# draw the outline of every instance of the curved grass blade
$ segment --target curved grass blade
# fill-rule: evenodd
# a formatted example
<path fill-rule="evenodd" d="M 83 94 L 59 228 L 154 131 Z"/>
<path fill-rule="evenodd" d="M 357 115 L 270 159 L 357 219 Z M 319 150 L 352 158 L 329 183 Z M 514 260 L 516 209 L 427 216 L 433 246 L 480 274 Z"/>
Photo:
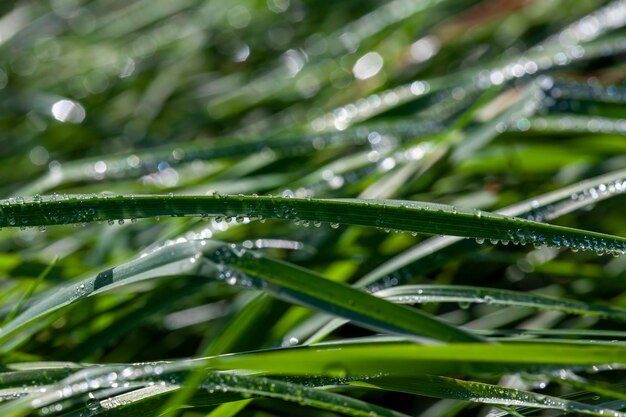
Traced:
<path fill-rule="evenodd" d="M 595 316 L 619 320 L 626 320 L 626 310 L 606 306 L 589 304 L 578 301 L 516 291 L 468 286 L 426 285 L 413 285 L 392 287 L 375 292 L 374 295 L 396 303 L 406 304 L 429 303 L 457 303 L 465 308 L 473 303 L 525 307 L 550 310 L 582 315 Z M 306 340 L 304 344 L 320 343 L 328 334 L 350 321 L 342 318 L 335 318 L 329 321 Z"/>
<path fill-rule="evenodd" d="M 441 204 L 395 200 L 327 199 L 310 199 L 244 196 L 159 196 L 153 195 L 108 197 L 92 196 L 67 196 L 59 200 L 53 197 L 44 197 L 4 200 L 0 202 L 0 227 L 52 225 L 169 216 L 202 216 L 268 218 L 309 222 L 371 226 L 419 233 L 440 234 L 506 241 L 517 243 L 571 248 L 575 250 L 591 250 L 600 253 L 623 254 L 626 249 L 626 238 L 535 222 L 477 210 L 469 210 Z"/>
<path fill-rule="evenodd" d="M 412 285 L 387 288 L 374 294 L 393 302 L 407 304 L 433 302 L 456 302 L 462 304 L 480 303 L 526 307 L 559 311 L 576 314 L 595 316 L 620 320 L 626 320 L 626 310 L 599 305 L 588 304 L 573 300 L 564 299 L 525 292 L 468 286 L 424 285 Z"/>
<path fill-rule="evenodd" d="M 448 324 L 425 313 L 389 302 L 343 284 L 331 281 L 308 270 L 263 256 L 253 251 L 220 242 L 199 240 L 170 245 L 139 258 L 83 280 L 42 298 L 0 330 L 0 341 L 3 341 L 28 324 L 80 299 L 120 286 L 144 280 L 183 274 L 237 281 L 236 273 L 228 268 L 234 268 L 263 281 L 259 282 L 245 278 L 238 282 L 243 285 L 257 285 L 261 289 L 281 298 L 348 318 L 366 327 L 385 332 L 397 333 L 411 336 L 422 335 L 445 341 L 486 341 L 482 338 Z"/>
<path fill-rule="evenodd" d="M 618 411 L 552 396 L 478 382 L 466 381 L 445 377 L 425 375 L 408 378 L 383 377 L 363 382 L 353 382 L 352 384 L 380 389 L 434 397 L 452 399 L 497 405 L 530 407 L 540 409 L 554 409 L 587 415 L 602 416 L 611 415 L 615 417 L 624 417 L 626 414 Z"/>
<path fill-rule="evenodd" d="M 156 251 L 152 254 L 144 256 L 75 283 L 45 294 L 31 304 L 31 306 L 5 325 L 0 331 L 0 342 L 4 342 L 11 336 L 28 324 L 78 300 L 121 286 L 144 280 L 183 274 L 192 274 L 196 269 L 195 265 L 189 262 L 200 250 L 202 243 L 198 241 L 192 241 L 174 245 L 164 250 Z"/>
<path fill-rule="evenodd" d="M 259 288 L 285 300 L 307 306 L 349 319 L 371 329 L 409 336 L 421 335 L 449 342 L 469 341 L 480 342 L 485 340 L 420 311 L 393 304 L 362 291 L 353 289 L 347 285 L 329 280 L 309 270 L 244 249 L 230 246 L 222 248 L 221 252 L 209 257 L 218 265 L 236 269 L 250 276 L 260 278 L 263 282 L 256 284 Z M 232 277 L 232 273 L 227 274 Z"/>

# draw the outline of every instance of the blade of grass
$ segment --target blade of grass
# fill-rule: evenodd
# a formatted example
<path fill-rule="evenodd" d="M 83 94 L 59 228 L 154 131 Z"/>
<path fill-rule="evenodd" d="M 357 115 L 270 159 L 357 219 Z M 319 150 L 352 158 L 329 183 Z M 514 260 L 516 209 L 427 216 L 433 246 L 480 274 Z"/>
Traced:
<path fill-rule="evenodd" d="M 68 195 L 58 200 L 53 197 L 41 197 L 18 200 L 12 199 L 0 201 L 0 226 L 31 226 L 80 223 L 165 216 L 211 216 L 271 218 L 287 220 L 370 226 L 421 233 L 441 234 L 561 247 L 570 247 L 574 250 L 590 250 L 602 253 L 622 254 L 626 248 L 626 238 L 560 226 L 550 225 L 477 210 L 469 210 L 441 204 L 396 200 L 326 199 L 310 199 L 244 196 L 125 196 L 109 197 Z"/>
<path fill-rule="evenodd" d="M 481 303 L 529 307 L 541 309 L 546 309 L 584 315 L 597 316 L 621 320 L 626 320 L 626 310 L 599 305 L 588 304 L 573 300 L 564 299 L 525 292 L 468 286 L 423 285 L 393 287 L 379 291 L 375 295 L 397 303 L 409 304 L 413 303 L 436 302 Z"/>
<path fill-rule="evenodd" d="M 588 415 L 600 416 L 611 415 L 615 417 L 622 417 L 626 414 L 618 411 L 574 401 L 567 400 L 557 397 L 478 382 L 464 381 L 446 377 L 425 375 L 408 378 L 385 377 L 359 382 L 352 382 L 356 385 L 420 395 L 497 405 L 510 406 L 521 406 L 542 409 L 554 409 L 573 412 Z"/>
<path fill-rule="evenodd" d="M 64 288 L 37 302 L 0 330 L 0 341 L 4 340 L 29 323 L 80 299 L 123 285 L 149 279 L 181 274 L 196 275 L 209 278 L 236 279 L 236 275 L 224 268 L 234 268 L 263 280 L 258 285 L 259 289 L 270 292 L 275 296 L 349 318 L 362 325 L 382 331 L 410 335 L 422 335 L 448 341 L 484 341 L 484 339 L 445 323 L 425 313 L 388 302 L 346 285 L 328 280 L 321 276 L 305 269 L 266 257 L 244 248 L 213 241 L 190 241 L 167 246 L 152 253 Z"/>
<path fill-rule="evenodd" d="M 537 309 L 544 309 L 569 313 L 621 320 L 626 320 L 626 310 L 599 305 L 594 305 L 567 299 L 563 299 L 524 292 L 468 286 L 423 285 L 389 287 L 372 294 L 395 303 L 407 304 L 422 303 L 457 303 L 467 309 L 471 303 L 525 307 L 529 307 Z M 350 321 L 342 318 L 334 318 L 321 327 L 303 343 L 309 344 L 321 342 L 328 334 Z"/>
<path fill-rule="evenodd" d="M 317 374 L 331 376 L 344 376 L 375 375 L 379 373 L 410 377 L 417 374 L 463 375 L 499 374 L 518 371 L 539 372 L 564 368 L 588 368 L 595 366 L 609 365 L 616 369 L 626 366 L 626 348 L 619 346 L 603 346 L 544 343 L 456 344 L 429 346 L 408 343 L 383 341 L 378 343 L 332 343 L 286 349 L 271 350 L 206 358 L 207 366 L 217 369 L 244 369 L 277 374 L 292 375 Z"/>

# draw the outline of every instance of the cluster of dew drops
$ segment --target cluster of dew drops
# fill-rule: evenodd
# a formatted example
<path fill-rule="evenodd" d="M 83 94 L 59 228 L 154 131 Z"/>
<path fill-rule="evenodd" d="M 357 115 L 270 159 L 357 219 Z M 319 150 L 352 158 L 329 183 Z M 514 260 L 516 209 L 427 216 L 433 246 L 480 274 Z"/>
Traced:
<path fill-rule="evenodd" d="M 105 389 L 128 388 L 132 386 L 161 387 L 180 385 L 184 380 L 178 371 L 169 368 L 164 364 L 156 362 L 130 365 L 123 368 L 114 367 L 110 370 L 90 377 L 88 369 L 81 378 L 67 378 L 75 380 L 55 389 L 46 387 L 39 388 L 39 395 L 35 395 L 30 405 L 34 409 L 39 409 L 42 415 L 57 413 L 63 411 L 64 407 L 61 401 L 73 398 L 83 398 L 84 404 L 80 417 L 86 417 L 130 403 L 131 399 L 108 398 L 105 403 L 95 397 L 94 392 Z M 220 392 L 239 392 L 246 397 L 250 391 L 261 391 L 281 394 L 304 405 L 310 404 L 307 391 L 322 384 L 342 384 L 354 379 L 347 377 L 347 370 L 331 364 L 322 372 L 327 376 L 319 376 L 304 384 L 298 380 L 281 382 L 262 377 L 250 377 L 229 373 L 210 372 L 199 386 L 203 388 L 210 394 Z M 345 407 L 350 407 L 346 401 L 330 402 L 331 408 L 340 411 Z M 372 375 L 356 378 L 360 380 L 371 379 Z M 378 413 L 370 413 L 371 416 L 378 416 Z"/>
<path fill-rule="evenodd" d="M 546 246 L 569 249 L 573 251 L 593 251 L 599 255 L 608 254 L 615 256 L 623 255 L 626 251 L 626 243 L 611 241 L 605 239 L 583 236 L 579 237 L 553 234 L 546 236 L 536 232 L 526 230 L 530 228 L 523 225 L 519 228 L 507 230 L 505 239 L 490 239 L 489 243 L 506 245 L 510 243 L 517 245 L 531 244 L 537 247 Z M 603 198 L 622 193 L 626 191 L 626 181 L 618 180 L 609 183 L 597 185 L 572 194 L 566 203 L 572 204 L 591 203 Z M 298 226 L 305 227 L 321 227 L 323 223 L 319 221 L 311 221 L 307 219 L 300 219 L 297 209 L 288 205 L 275 204 L 272 213 L 272 217 L 289 221 Z M 212 216 L 214 227 L 223 222 L 227 223 L 247 224 L 254 219 L 265 223 L 265 217 L 251 213 L 244 215 L 238 215 Z M 554 209 L 553 205 L 540 208 L 538 203 L 525 216 L 527 220 L 541 221 L 545 218 L 549 218 L 550 211 Z M 71 215 L 71 223 L 84 224 L 76 219 L 93 218 L 95 210 L 87 206 L 79 209 L 80 213 Z M 2 206 L 20 205 L 25 203 L 24 197 L 15 197 L 2 202 Z M 383 221 L 379 219 L 374 226 L 387 232 L 407 233 L 403 230 L 395 230 L 385 226 Z M 22 220 L 23 224 L 18 225 L 14 218 L 8 218 L 7 222 L 9 226 L 25 229 L 28 223 L 27 219 Z M 287 189 L 276 199 L 288 199 L 294 197 L 294 193 Z M 77 196 L 60 196 L 54 195 L 48 198 L 55 202 L 58 198 L 68 200 Z M 338 216 L 337 221 L 328 222 L 331 228 L 338 229 L 341 220 Z M 34 196 L 31 201 L 36 202 L 43 201 L 41 196 Z M 476 242 L 480 244 L 485 243 L 485 238 L 477 237 Z M 479 218 L 483 215 L 480 210 L 475 210 L 475 216 Z M 198 216 L 205 220 L 209 220 L 210 216 L 206 214 Z M 114 225 L 116 221 L 108 218 L 107 224 Z M 124 225 L 124 219 L 118 219 L 117 224 Z M 418 234 L 414 231 L 409 231 L 414 237 Z M 216 198 L 222 197 L 219 193 L 215 193 Z M 89 198 L 78 197 L 83 201 Z M 526 219 L 517 219 L 519 223 Z M 136 222 L 135 218 L 130 222 Z M 454 207 L 452 211 L 457 212 Z M 45 227 L 39 229 L 44 231 Z"/>

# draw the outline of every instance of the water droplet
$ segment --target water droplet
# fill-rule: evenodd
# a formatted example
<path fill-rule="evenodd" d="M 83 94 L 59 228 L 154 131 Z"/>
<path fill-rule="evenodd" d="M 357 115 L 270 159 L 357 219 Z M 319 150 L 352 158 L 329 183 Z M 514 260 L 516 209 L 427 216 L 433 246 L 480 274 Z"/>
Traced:
<path fill-rule="evenodd" d="M 330 363 L 325 367 L 323 372 L 327 375 L 333 377 L 344 378 L 348 376 L 348 371 L 346 367 L 342 364 L 340 363 Z"/>
<path fill-rule="evenodd" d="M 92 393 L 88 393 L 88 399 L 86 403 L 86 407 L 89 411 L 93 412 L 97 411 L 101 408 L 101 404 L 99 400 L 96 399 Z"/>

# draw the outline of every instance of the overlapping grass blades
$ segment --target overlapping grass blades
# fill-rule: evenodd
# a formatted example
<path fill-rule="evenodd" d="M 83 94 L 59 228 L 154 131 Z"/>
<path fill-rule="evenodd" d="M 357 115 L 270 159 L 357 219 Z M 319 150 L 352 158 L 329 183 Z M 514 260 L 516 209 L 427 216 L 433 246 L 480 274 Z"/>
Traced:
<path fill-rule="evenodd" d="M 583 2 L 403 1 L 321 4 L 302 1 L 172 2 L 166 1 L 22 2 L 0 6 L 0 48 L 7 59 L 0 67 L 0 228 L 0 360 L 0 416 L 57 416 L 280 417 L 290 415 L 406 416 L 505 415 L 624 415 L 623 371 L 626 364 L 625 300 L 624 143 L 623 28 L 626 24 L 626 2 L 597 0 Z"/>
<path fill-rule="evenodd" d="M 248 397 L 267 397 L 299 402 L 306 405 L 337 411 L 346 415 L 402 415 L 389 410 L 346 397 L 310 388 L 314 386 L 340 385 L 345 384 L 492 404 L 558 409 L 592 415 L 622 415 L 615 411 L 574 401 L 482 383 L 461 381 L 456 379 L 420 374 L 432 372 L 451 374 L 459 372 L 459 368 L 470 374 L 500 373 L 522 367 L 548 370 L 605 364 L 604 360 L 615 360 L 610 366 L 623 367 L 623 347 L 586 348 L 558 345 L 529 346 L 524 344 L 490 345 L 483 350 L 477 345 L 449 345 L 449 349 L 405 343 L 387 343 L 363 343 L 319 345 L 314 349 L 308 348 L 259 352 L 208 358 L 204 360 L 103 367 L 87 367 L 66 378 L 63 384 L 73 387 L 60 396 L 67 399 L 66 405 L 83 401 L 92 384 L 101 388 L 114 387 L 125 387 L 129 394 L 122 393 L 105 401 L 89 400 L 75 413 L 86 412 L 90 415 L 99 415 L 118 408 L 123 414 L 153 410 L 165 400 L 162 396 L 176 390 L 184 371 L 200 366 L 221 369 L 237 368 L 264 372 L 272 374 L 303 375 L 301 383 L 288 382 L 280 379 L 238 374 L 209 372 L 209 377 L 203 380 L 198 387 L 209 391 L 195 400 L 205 404 L 228 402 Z M 58 400 L 57 391 L 34 394 L 28 401 L 18 400 L 3 406 L 0 410 L 11 416 L 24 416 L 33 405 L 54 411 Z M 155 380 L 169 382 L 152 388 L 140 389 L 145 385 L 153 386 Z M 311 379 L 307 376 L 312 370 L 326 378 Z M 63 374 L 68 372 L 67 365 L 60 364 L 50 369 L 63 369 Z M 382 368 L 395 375 L 380 377 Z M 522 351 L 533 356 L 520 356 Z M 86 379 L 90 384 L 77 384 Z M 391 346 L 395 355 L 389 355 Z M 29 375 L 24 375 L 22 379 L 33 377 Z"/>
<path fill-rule="evenodd" d="M 453 327 L 420 312 L 392 304 L 368 294 L 341 284 L 326 280 L 322 277 L 300 268 L 252 253 L 244 248 L 237 248 L 220 242 L 192 241 L 169 246 L 131 262 L 109 270 L 60 290 L 37 302 L 1 329 L 0 340 L 4 340 L 31 322 L 82 298 L 119 286 L 144 280 L 179 274 L 196 275 L 229 281 L 243 285 L 256 286 L 284 299 L 342 316 L 368 327 L 387 332 L 411 335 L 422 335 L 448 341 L 482 341 L 479 337 Z M 237 275 L 238 270 L 250 275 L 252 279 Z"/>

